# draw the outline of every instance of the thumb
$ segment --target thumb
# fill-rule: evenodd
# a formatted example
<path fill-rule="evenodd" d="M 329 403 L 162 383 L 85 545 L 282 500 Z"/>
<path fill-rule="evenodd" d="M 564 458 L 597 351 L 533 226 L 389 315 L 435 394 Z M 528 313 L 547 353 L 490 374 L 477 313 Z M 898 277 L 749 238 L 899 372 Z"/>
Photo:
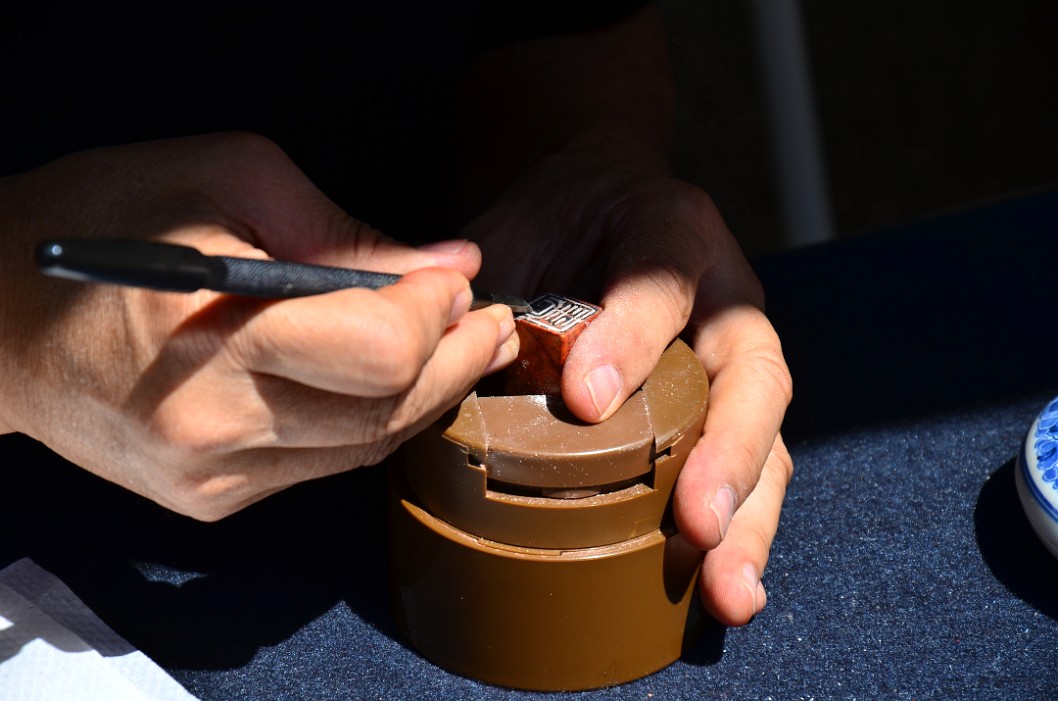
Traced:
<path fill-rule="evenodd" d="M 563 368 L 562 389 L 565 403 L 578 418 L 591 422 L 601 421 L 611 416 L 651 373 L 665 349 L 686 322 L 687 307 L 675 303 L 677 296 L 670 294 L 651 295 L 657 291 L 656 283 L 639 285 L 631 280 L 613 286 L 603 300 L 604 310 L 576 340 Z"/>

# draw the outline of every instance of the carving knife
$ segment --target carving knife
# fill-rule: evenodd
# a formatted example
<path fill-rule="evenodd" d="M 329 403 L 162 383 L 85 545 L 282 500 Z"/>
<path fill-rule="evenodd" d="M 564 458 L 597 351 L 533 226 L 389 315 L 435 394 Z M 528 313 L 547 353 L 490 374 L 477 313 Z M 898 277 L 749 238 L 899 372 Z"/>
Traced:
<path fill-rule="evenodd" d="M 350 288 L 376 289 L 395 283 L 401 275 L 285 261 L 206 255 L 189 246 L 151 241 L 69 239 L 43 242 L 36 248 L 36 261 L 40 270 L 47 275 L 77 280 L 140 287 L 164 291 L 189 292 L 206 289 L 234 295 L 278 299 L 315 295 Z M 508 305 L 516 315 L 527 313 L 532 309 L 526 301 L 513 295 L 486 293 L 473 289 L 473 310 L 493 304 Z"/>

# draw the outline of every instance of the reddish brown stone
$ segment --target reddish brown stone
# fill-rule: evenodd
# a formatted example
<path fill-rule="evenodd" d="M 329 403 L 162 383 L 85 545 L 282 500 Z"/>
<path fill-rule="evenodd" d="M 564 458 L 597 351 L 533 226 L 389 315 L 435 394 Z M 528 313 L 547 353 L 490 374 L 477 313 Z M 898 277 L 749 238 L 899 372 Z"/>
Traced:
<path fill-rule="evenodd" d="M 505 372 L 504 391 L 507 395 L 548 394 L 559 394 L 562 369 L 573 343 L 586 327 L 603 310 L 595 305 L 550 293 L 531 301 L 532 312 L 516 317 L 516 328 L 521 345 L 518 357 Z"/>

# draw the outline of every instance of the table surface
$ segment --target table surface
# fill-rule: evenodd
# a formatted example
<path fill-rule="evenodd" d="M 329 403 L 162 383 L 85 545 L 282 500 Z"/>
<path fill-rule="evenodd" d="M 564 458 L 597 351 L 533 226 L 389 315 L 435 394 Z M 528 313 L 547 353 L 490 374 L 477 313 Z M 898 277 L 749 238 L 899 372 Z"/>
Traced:
<path fill-rule="evenodd" d="M 797 467 L 764 580 L 770 597 L 766 610 L 740 630 L 713 625 L 684 658 L 657 674 L 621 687 L 577 694 L 586 698 L 937 699 L 967 698 L 1048 699 L 1058 698 L 1058 565 L 1031 532 L 1014 490 L 1013 464 L 1031 420 L 1058 390 L 1058 325 L 1052 323 L 1050 250 L 1058 230 L 1058 193 L 1042 191 L 858 238 L 756 260 L 795 380 L 795 397 L 784 431 Z M 527 698 L 550 696 L 495 688 L 445 673 L 403 643 L 387 612 L 383 472 L 373 467 L 292 488 L 217 524 L 201 524 L 173 514 L 85 473 L 23 436 L 0 437 L 0 567 L 27 555 L 62 579 L 109 624 L 202 699 Z"/>

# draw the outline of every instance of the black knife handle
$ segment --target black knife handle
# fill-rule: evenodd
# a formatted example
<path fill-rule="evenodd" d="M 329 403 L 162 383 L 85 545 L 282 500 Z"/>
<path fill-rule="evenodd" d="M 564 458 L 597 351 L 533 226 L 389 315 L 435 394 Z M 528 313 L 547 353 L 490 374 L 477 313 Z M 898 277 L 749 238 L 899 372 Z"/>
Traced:
<path fill-rule="evenodd" d="M 128 285 L 166 291 L 192 292 L 209 286 L 210 280 L 223 274 L 223 263 L 202 254 L 194 248 L 172 244 L 154 242 L 123 240 L 74 240 L 44 242 L 36 248 L 36 261 L 41 271 L 49 275 L 78 280 Z"/>
<path fill-rule="evenodd" d="M 36 257 L 38 267 L 46 274 L 78 280 L 126 285 L 165 291 L 191 292 L 206 289 L 237 295 L 279 299 L 320 294 L 348 288 L 379 288 L 398 282 L 400 275 L 283 261 L 204 255 L 192 247 L 160 242 L 121 240 L 80 240 L 49 241 L 37 246 Z"/>
<path fill-rule="evenodd" d="M 228 257 L 218 257 L 224 266 L 223 278 L 212 282 L 211 289 L 231 294 L 270 298 L 289 298 L 321 294 L 347 288 L 365 288 L 376 289 L 393 284 L 400 279 L 399 275 L 291 262 Z"/>

